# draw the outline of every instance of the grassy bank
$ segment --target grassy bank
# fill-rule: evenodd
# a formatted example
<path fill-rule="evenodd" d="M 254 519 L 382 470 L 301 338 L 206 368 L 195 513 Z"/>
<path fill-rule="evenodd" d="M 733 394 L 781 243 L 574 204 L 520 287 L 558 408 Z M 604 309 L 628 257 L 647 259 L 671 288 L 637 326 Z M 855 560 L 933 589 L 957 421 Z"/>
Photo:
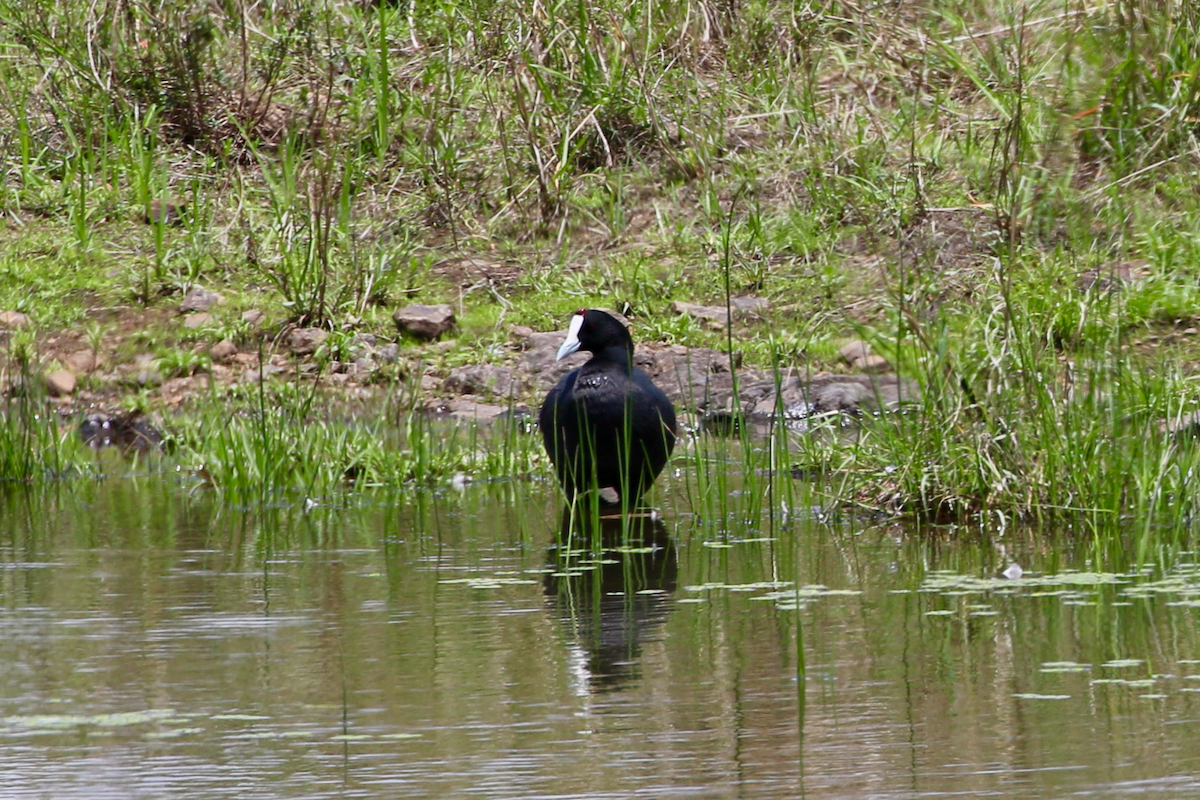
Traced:
<path fill-rule="evenodd" d="M 404 367 L 374 379 L 385 391 L 467 362 L 511 360 L 510 326 L 555 329 L 578 306 L 627 308 L 640 341 L 737 348 L 748 365 L 833 369 L 843 339 L 861 337 L 926 389 L 920 410 L 875 422 L 859 437 L 775 437 L 770 463 L 820 467 L 819 493 L 829 501 L 958 518 L 972 514 L 1081 519 L 1097 524 L 1190 519 L 1194 447 L 1160 428 L 1196 407 L 1197 119 L 1200 115 L 1200 12 L 1181 2 L 669 3 L 243 3 L 92 6 L 0 0 L 0 146 L 6 166 L 0 201 L 0 309 L 25 312 L 34 328 L 7 337 L 0 371 L 54 369 L 68 334 L 118 364 L 146 355 L 172 376 L 207 370 L 206 347 L 225 337 L 244 349 L 274 348 L 290 325 L 323 327 L 335 335 L 322 357 L 358 331 L 394 339 L 391 311 L 410 302 L 453 304 L 460 320 L 453 345 L 401 341 Z M 295 434 L 292 400 L 269 408 L 254 390 L 212 394 L 246 412 L 213 427 L 200 403 L 191 415 L 168 417 L 185 449 L 260 486 L 312 486 L 490 469 L 516 471 L 527 442 L 481 467 L 474 446 L 384 448 L 397 437 L 435 442 L 405 410 L 391 432 L 336 427 L 319 436 Z M 21 478 L 62 471 L 51 433 L 10 402 L 0 445 L 5 475 Z M 670 309 L 673 300 L 722 305 L 731 294 L 769 298 L 767 319 L 722 332 Z M 162 405 L 155 388 L 110 381 L 101 369 L 80 379 L 84 388 L 154 412 Z M 197 284 L 226 296 L 205 325 L 184 330 L 174 312 L 183 293 Z M 250 308 L 266 312 L 264 328 L 241 319 Z M 292 459 L 324 476 L 278 467 Z"/>

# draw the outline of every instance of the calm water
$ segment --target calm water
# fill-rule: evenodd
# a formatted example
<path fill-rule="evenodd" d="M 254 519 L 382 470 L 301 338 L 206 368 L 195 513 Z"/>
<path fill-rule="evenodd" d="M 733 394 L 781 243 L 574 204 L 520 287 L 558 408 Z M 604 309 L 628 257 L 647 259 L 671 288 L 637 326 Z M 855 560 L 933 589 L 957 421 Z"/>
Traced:
<path fill-rule="evenodd" d="M 461 491 L 356 496 L 337 506 L 245 512 L 167 480 L 139 478 L 0 492 L 0 794 L 4 798 L 616 798 L 1129 797 L 1194 797 L 1200 794 L 1200 570 L 1186 553 L 1144 570 L 1090 560 L 1086 546 L 1016 534 L 985 541 L 962 531 L 935 535 L 853 521 L 827 526 L 806 513 L 757 525 L 695 516 L 682 493 L 662 498 L 663 519 L 641 522 L 625 548 L 569 552 L 554 495 L 545 484 L 474 484 Z M 1014 560 L 1027 571 L 1017 582 L 999 576 Z"/>

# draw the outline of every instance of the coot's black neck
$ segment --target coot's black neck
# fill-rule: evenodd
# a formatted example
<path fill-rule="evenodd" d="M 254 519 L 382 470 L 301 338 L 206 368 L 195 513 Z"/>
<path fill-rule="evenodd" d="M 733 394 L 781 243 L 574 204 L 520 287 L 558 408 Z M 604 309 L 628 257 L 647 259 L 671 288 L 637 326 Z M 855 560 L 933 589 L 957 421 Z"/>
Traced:
<path fill-rule="evenodd" d="M 613 343 L 598 351 L 593 351 L 593 358 L 590 363 L 612 363 L 618 365 L 624 372 L 630 372 L 633 362 L 633 345 L 631 340 L 624 342 Z"/>

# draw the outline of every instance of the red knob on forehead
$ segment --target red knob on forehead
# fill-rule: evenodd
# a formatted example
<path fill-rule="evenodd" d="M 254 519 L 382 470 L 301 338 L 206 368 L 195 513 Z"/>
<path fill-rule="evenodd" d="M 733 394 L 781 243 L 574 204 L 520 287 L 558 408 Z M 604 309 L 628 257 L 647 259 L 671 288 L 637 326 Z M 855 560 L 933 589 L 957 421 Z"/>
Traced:
<path fill-rule="evenodd" d="M 587 311 L 587 309 L 581 308 L 576 312 L 576 315 L 581 316 L 585 315 Z"/>

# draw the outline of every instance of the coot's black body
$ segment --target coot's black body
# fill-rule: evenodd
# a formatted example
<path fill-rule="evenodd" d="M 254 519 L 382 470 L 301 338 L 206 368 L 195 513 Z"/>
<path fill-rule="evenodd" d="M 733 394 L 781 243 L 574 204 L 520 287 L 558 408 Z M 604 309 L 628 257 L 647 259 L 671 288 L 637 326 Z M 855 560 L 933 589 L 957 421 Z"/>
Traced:
<path fill-rule="evenodd" d="M 631 507 L 648 490 L 669 459 L 676 440 L 677 423 L 673 404 L 645 373 L 633 365 L 633 343 L 627 328 L 611 315 L 599 310 L 580 310 L 573 318 L 568 336 L 558 353 L 559 360 L 578 350 L 590 351 L 594 356 L 581 367 L 567 374 L 547 395 L 538 418 L 545 446 L 566 494 L 572 498 L 591 489 L 601 490 L 601 502 Z"/>

